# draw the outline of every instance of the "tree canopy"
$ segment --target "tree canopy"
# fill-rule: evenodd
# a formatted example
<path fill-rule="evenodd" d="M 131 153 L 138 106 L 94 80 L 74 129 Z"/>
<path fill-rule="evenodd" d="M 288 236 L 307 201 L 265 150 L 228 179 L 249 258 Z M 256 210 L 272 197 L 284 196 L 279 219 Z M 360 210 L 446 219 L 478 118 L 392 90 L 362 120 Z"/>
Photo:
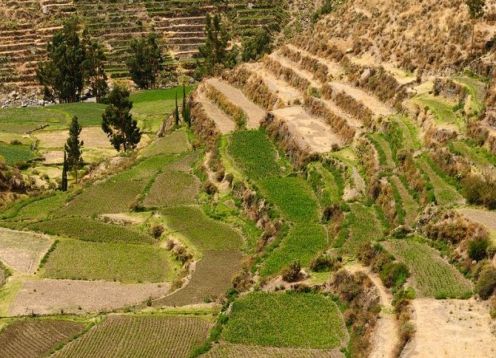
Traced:
<path fill-rule="evenodd" d="M 153 88 L 155 86 L 157 78 L 162 68 L 163 58 L 158 43 L 158 36 L 154 33 L 150 33 L 149 35 L 133 39 L 130 46 L 131 56 L 127 62 L 127 65 L 132 79 L 136 84 L 139 87 L 143 89 Z"/>

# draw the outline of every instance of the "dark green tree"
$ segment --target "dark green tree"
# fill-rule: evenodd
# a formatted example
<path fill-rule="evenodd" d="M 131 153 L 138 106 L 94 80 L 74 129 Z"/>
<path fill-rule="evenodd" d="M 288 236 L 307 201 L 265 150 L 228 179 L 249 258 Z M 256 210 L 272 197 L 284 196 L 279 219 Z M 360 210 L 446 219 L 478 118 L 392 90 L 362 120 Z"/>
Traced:
<path fill-rule="evenodd" d="M 125 151 L 136 148 L 141 138 L 141 132 L 137 125 L 137 121 L 133 119 L 130 112 L 132 108 L 132 103 L 129 98 L 130 93 L 127 89 L 117 86 L 108 94 L 108 100 L 109 104 L 102 116 L 102 128 L 109 138 L 111 143 L 117 151 L 123 150 Z"/>
<path fill-rule="evenodd" d="M 130 47 L 131 56 L 127 62 L 127 65 L 132 79 L 138 87 L 145 89 L 154 87 L 158 76 L 161 70 L 163 59 L 158 43 L 158 36 L 154 33 L 150 33 L 147 37 L 143 36 L 132 40 Z"/>
<path fill-rule="evenodd" d="M 55 33 L 51 42 L 47 45 L 48 61 L 39 63 L 37 71 L 37 77 L 41 85 L 43 85 L 46 91 L 50 92 L 62 102 L 74 102 L 79 101 L 84 85 L 84 69 L 85 51 L 78 34 L 79 28 L 78 22 L 76 18 L 72 18 L 65 22 L 63 28 Z"/>
<path fill-rule="evenodd" d="M 268 29 L 258 29 L 254 37 L 248 37 L 243 41 L 242 48 L 243 46 L 242 59 L 244 61 L 255 60 L 259 59 L 262 55 L 270 52 L 272 48 L 272 37 Z"/>
<path fill-rule="evenodd" d="M 183 95 L 182 114 L 183 120 L 188 126 L 189 128 L 191 125 L 191 121 L 190 110 L 187 96 L 186 89 L 185 85 L 183 85 Z"/>
<path fill-rule="evenodd" d="M 174 117 L 175 125 L 178 126 L 179 126 L 180 117 L 178 103 L 178 98 L 177 91 L 176 89 L 175 98 L 175 104 Z"/>
<path fill-rule="evenodd" d="M 65 151 L 67 154 L 67 165 L 69 170 L 73 170 L 74 172 L 76 183 L 78 182 L 78 170 L 83 166 L 82 151 L 83 141 L 80 140 L 80 136 L 82 129 L 78 121 L 78 117 L 74 116 L 71 123 L 69 130 L 69 137 L 65 145 Z"/>
<path fill-rule="evenodd" d="M 232 67 L 236 64 L 237 50 L 233 49 L 229 50 L 228 47 L 230 39 L 230 35 L 219 14 L 215 14 L 214 17 L 207 13 L 206 20 L 206 26 L 205 30 L 206 40 L 204 45 L 199 47 L 199 57 L 204 60 L 198 63 L 198 70 L 200 75 L 211 75 L 216 73 L 224 67 Z"/>
<path fill-rule="evenodd" d="M 83 64 L 85 81 L 90 88 L 93 96 L 96 97 L 97 102 L 100 102 L 108 93 L 107 77 L 105 73 L 105 68 L 104 63 L 106 60 L 106 56 L 101 44 L 90 37 L 89 32 L 85 29 L 83 32 L 83 39 L 82 39 L 85 57 Z"/>
<path fill-rule="evenodd" d="M 68 170 L 67 159 L 67 155 L 65 149 L 64 152 L 64 158 L 62 171 L 61 188 L 60 186 L 61 191 L 65 191 L 64 192 L 68 190 L 68 179 L 67 174 Z"/>

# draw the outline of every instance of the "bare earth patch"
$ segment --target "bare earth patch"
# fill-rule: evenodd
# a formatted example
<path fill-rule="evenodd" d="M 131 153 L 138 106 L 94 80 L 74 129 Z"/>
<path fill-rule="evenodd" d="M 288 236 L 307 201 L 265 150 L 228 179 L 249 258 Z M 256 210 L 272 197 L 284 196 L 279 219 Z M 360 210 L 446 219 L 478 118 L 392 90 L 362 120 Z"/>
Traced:
<path fill-rule="evenodd" d="M 447 357 L 451 358 L 486 357 L 496 357 L 496 339 L 494 324 L 491 320 L 488 310 L 484 303 L 478 302 L 472 299 L 468 300 L 460 300 L 450 299 L 446 300 L 424 299 L 416 299 L 412 301 L 416 331 L 413 341 L 408 344 L 403 352 L 401 357 Z"/>
<path fill-rule="evenodd" d="M 223 81 L 216 78 L 211 78 L 205 81 L 210 85 L 214 87 L 225 95 L 230 101 L 238 106 L 246 113 L 247 117 L 247 129 L 255 129 L 260 126 L 260 122 L 265 118 L 266 112 L 262 108 L 255 104 L 246 97 L 243 92 L 227 83 Z"/>
<path fill-rule="evenodd" d="M 371 272 L 368 268 L 357 265 L 346 267 L 350 272 L 365 272 L 376 287 L 379 294 L 381 309 L 380 316 L 375 328 L 371 343 L 372 347 L 369 358 L 376 358 L 395 357 L 394 353 L 395 347 L 399 339 L 398 326 L 393 307 L 391 303 L 393 298 L 390 292 L 386 289 L 378 275 Z"/>
<path fill-rule="evenodd" d="M 490 211 L 481 209 L 473 208 L 461 208 L 456 211 L 458 211 L 469 219 L 475 222 L 485 226 L 490 230 L 496 230 L 496 211 Z"/>
<path fill-rule="evenodd" d="M 16 231 L 4 228 L 0 228 L 0 260 L 14 269 L 23 273 L 32 274 L 36 271 L 42 258 L 51 246 L 53 242 L 48 236 L 29 232 Z"/>
<path fill-rule="evenodd" d="M 81 140 L 83 140 L 85 147 L 106 148 L 112 148 L 108 138 L 105 134 L 100 127 L 87 127 L 82 129 L 81 136 Z M 45 148 L 62 148 L 67 140 L 68 134 L 68 130 L 62 130 L 60 131 L 48 131 L 36 133 L 36 137 L 40 142 L 40 147 Z"/>
<path fill-rule="evenodd" d="M 239 358 L 284 358 L 288 357 L 295 358 L 340 358 L 345 356 L 338 349 L 330 350 L 306 349 L 290 348 L 268 347 L 237 344 L 222 342 L 216 345 L 203 357 L 210 358 L 230 358 L 234 357 Z"/>
<path fill-rule="evenodd" d="M 290 131 L 293 135 L 293 137 L 300 145 L 302 149 L 308 147 L 312 153 L 325 153 L 331 151 L 335 145 L 340 146 L 342 142 L 339 136 L 332 131 L 331 127 L 322 120 L 311 116 L 300 106 L 290 107 L 276 110 L 272 112 L 277 119 L 287 124 Z"/>
<path fill-rule="evenodd" d="M 9 308 L 9 316 L 37 314 L 57 314 L 61 312 L 79 314 L 106 311 L 138 304 L 150 298 L 155 298 L 165 295 L 169 289 L 169 284 L 165 283 L 155 284 L 125 284 L 114 282 L 43 279 L 39 280 L 26 281 L 15 297 Z"/>
<path fill-rule="evenodd" d="M 221 109 L 211 102 L 201 90 L 198 90 L 196 96 L 196 100 L 201 103 L 205 112 L 210 119 L 215 122 L 216 126 L 221 133 L 228 133 L 234 131 L 236 126 L 234 121 L 221 110 Z"/>

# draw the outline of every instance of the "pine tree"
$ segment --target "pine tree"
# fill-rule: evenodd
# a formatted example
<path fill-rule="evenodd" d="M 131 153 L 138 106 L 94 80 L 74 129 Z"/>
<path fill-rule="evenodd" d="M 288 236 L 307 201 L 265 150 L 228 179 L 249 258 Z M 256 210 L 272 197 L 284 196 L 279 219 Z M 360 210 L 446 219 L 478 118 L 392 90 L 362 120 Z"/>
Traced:
<path fill-rule="evenodd" d="M 175 98 L 175 108 L 174 115 L 175 125 L 178 126 L 179 126 L 180 117 L 178 103 L 178 98 L 177 91 L 176 89 Z"/>
<path fill-rule="evenodd" d="M 85 80 L 91 89 L 92 95 L 96 97 L 97 102 L 100 102 L 108 93 L 107 77 L 105 73 L 104 61 L 106 61 L 106 57 L 103 49 L 100 43 L 93 40 L 90 36 L 86 28 L 83 32 L 83 41 L 82 39 L 85 57 L 83 64 Z"/>
<path fill-rule="evenodd" d="M 145 89 L 154 87 L 158 75 L 162 67 L 163 59 L 158 42 L 158 35 L 154 33 L 151 33 L 146 37 L 137 38 L 132 40 L 130 47 L 131 56 L 127 62 L 127 65 L 133 81 L 141 88 Z"/>
<path fill-rule="evenodd" d="M 81 167 L 83 163 L 82 154 L 81 150 L 84 143 L 79 139 L 82 129 L 79 124 L 78 119 L 75 115 L 72 120 L 71 125 L 69 131 L 69 137 L 65 145 L 65 151 L 67 154 L 67 165 L 69 170 L 73 170 L 74 172 L 76 183 L 78 182 L 78 171 Z"/>
<path fill-rule="evenodd" d="M 84 70 L 83 65 L 84 59 L 84 50 L 79 37 L 79 25 L 76 18 L 72 18 L 65 22 L 62 30 L 55 33 L 51 42 L 47 45 L 48 61 L 39 63 L 37 71 L 37 76 L 40 83 L 56 97 L 62 102 L 75 102 L 80 100 L 84 84 Z"/>
<path fill-rule="evenodd" d="M 141 138 L 141 132 L 137 125 L 137 121 L 133 119 L 130 112 L 132 108 L 132 103 L 129 98 L 130 93 L 127 89 L 117 86 L 109 93 L 108 98 L 109 104 L 102 116 L 102 128 L 109 138 L 111 143 L 117 151 L 124 149 L 124 151 L 136 148 Z"/>
<path fill-rule="evenodd" d="M 189 127 L 191 126 L 191 122 L 189 105 L 187 99 L 186 88 L 184 84 L 183 85 L 183 94 L 182 113 L 183 120 Z"/>
<path fill-rule="evenodd" d="M 65 149 L 64 151 L 64 157 L 62 173 L 61 187 L 61 191 L 65 191 L 64 192 L 68 190 L 68 182 L 67 173 L 68 169 L 67 160 L 67 155 Z"/>

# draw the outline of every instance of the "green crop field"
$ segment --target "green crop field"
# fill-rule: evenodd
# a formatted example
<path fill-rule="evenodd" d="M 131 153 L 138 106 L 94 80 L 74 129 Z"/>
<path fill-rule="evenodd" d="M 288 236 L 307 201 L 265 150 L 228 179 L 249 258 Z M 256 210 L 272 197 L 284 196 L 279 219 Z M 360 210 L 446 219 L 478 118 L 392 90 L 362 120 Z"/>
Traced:
<path fill-rule="evenodd" d="M 222 334 L 223 339 L 229 342 L 256 345 L 280 347 L 318 348 L 323 349 L 339 347 L 347 339 L 347 335 L 342 316 L 337 306 L 330 298 L 316 294 L 268 293 L 255 292 L 242 297 L 234 303 L 228 322 Z"/>
<path fill-rule="evenodd" d="M 254 180 L 258 180 L 273 176 L 277 176 L 283 173 L 284 163 L 277 159 L 278 155 L 277 150 L 271 142 L 266 133 L 261 129 L 256 131 L 239 131 L 232 134 L 229 143 L 229 153 L 246 176 Z"/>
<path fill-rule="evenodd" d="M 307 178 L 320 202 L 323 207 L 334 203 L 338 203 L 341 199 L 343 190 L 342 185 L 343 187 L 342 179 L 339 175 L 335 176 L 333 172 L 324 167 L 320 162 L 309 164 L 308 169 L 307 168 L 308 174 Z"/>
<path fill-rule="evenodd" d="M 472 288 L 470 282 L 461 275 L 455 268 L 440 257 L 438 252 L 426 244 L 413 240 L 390 240 L 385 244 L 388 249 L 409 267 L 413 275 L 413 282 L 414 287 L 420 296 L 442 298 L 465 298 L 471 295 Z"/>
<path fill-rule="evenodd" d="M 43 268 L 45 277 L 62 279 L 99 280 L 118 281 L 127 283 L 144 282 L 161 282 L 172 280 L 174 273 L 168 251 L 148 245 L 113 243 L 87 242 L 72 240 L 62 240 L 56 246 L 55 250 L 49 254 L 48 258 Z"/>
<path fill-rule="evenodd" d="M 346 221 L 346 225 L 348 229 L 348 236 L 343 246 L 343 250 L 345 253 L 354 254 L 358 253 L 361 248 L 365 243 L 381 239 L 383 236 L 383 228 L 373 209 L 357 203 L 358 204 L 351 204 L 350 207 L 351 211 L 347 214 Z"/>
<path fill-rule="evenodd" d="M 198 193 L 200 188 L 200 184 L 197 178 L 190 174 L 172 170 L 166 167 L 165 171 L 157 176 L 143 203 L 145 207 L 160 207 L 193 204 L 195 197 Z"/>
<path fill-rule="evenodd" d="M 261 272 L 262 276 L 272 275 L 278 273 L 282 269 L 286 267 L 293 262 L 298 260 L 303 267 L 308 266 L 313 258 L 320 252 L 324 250 L 328 244 L 327 235 L 323 226 L 314 224 L 299 223 L 289 230 L 288 234 L 282 241 L 279 247 L 274 250 L 265 261 Z"/>
<path fill-rule="evenodd" d="M 227 250 L 238 250 L 242 245 L 242 238 L 240 234 L 227 225 L 207 217 L 200 208 L 192 206 L 183 206 L 164 209 L 160 212 L 164 217 L 167 224 L 172 230 L 181 234 L 195 246 L 201 250 L 216 250 L 220 251 Z"/>
<path fill-rule="evenodd" d="M 300 222 L 316 222 L 320 219 L 317 200 L 309 184 L 304 179 L 297 177 L 274 177 L 260 181 L 260 185 L 263 193 L 267 198 L 270 203 L 274 204 L 276 208 L 280 211 L 281 215 L 291 221 Z"/>
<path fill-rule="evenodd" d="M 161 154 L 179 154 L 187 151 L 191 149 L 188 139 L 187 134 L 184 130 L 178 130 L 156 140 L 148 146 L 140 153 L 142 156 L 149 157 Z"/>
<path fill-rule="evenodd" d="M 44 232 L 48 234 L 73 238 L 85 241 L 104 242 L 118 242 L 141 243 L 148 243 L 152 242 L 152 238 L 135 230 L 129 229 L 123 226 L 108 224 L 98 220 L 82 217 L 64 217 L 36 223 L 29 225 L 29 229 L 36 231 Z"/>
<path fill-rule="evenodd" d="M 4 158 L 6 164 L 13 165 L 31 160 L 36 157 L 34 153 L 29 145 L 15 144 L 16 145 L 0 142 L 0 156 Z"/>
<path fill-rule="evenodd" d="M 444 100 L 438 97 L 434 97 L 427 95 L 422 95 L 415 98 L 415 102 L 419 103 L 422 106 L 428 107 L 433 113 L 437 122 L 442 125 L 443 124 L 448 124 L 456 126 L 459 130 L 465 130 L 466 124 L 462 118 L 454 111 L 454 104 L 451 104 Z"/>
<path fill-rule="evenodd" d="M 117 357 L 188 357 L 194 348 L 206 340 L 211 323 L 206 319 L 195 317 L 171 317 L 160 315 L 115 315 L 109 317 L 92 328 L 89 332 L 70 343 L 53 356 L 68 358 L 73 357 L 84 358 L 110 356 Z"/>
<path fill-rule="evenodd" d="M 66 193 L 59 192 L 51 195 L 32 198 L 17 202 L 4 211 L 1 217 L 5 219 L 24 220 L 42 220 L 48 218 L 51 212 L 60 208 L 67 199 Z"/>

